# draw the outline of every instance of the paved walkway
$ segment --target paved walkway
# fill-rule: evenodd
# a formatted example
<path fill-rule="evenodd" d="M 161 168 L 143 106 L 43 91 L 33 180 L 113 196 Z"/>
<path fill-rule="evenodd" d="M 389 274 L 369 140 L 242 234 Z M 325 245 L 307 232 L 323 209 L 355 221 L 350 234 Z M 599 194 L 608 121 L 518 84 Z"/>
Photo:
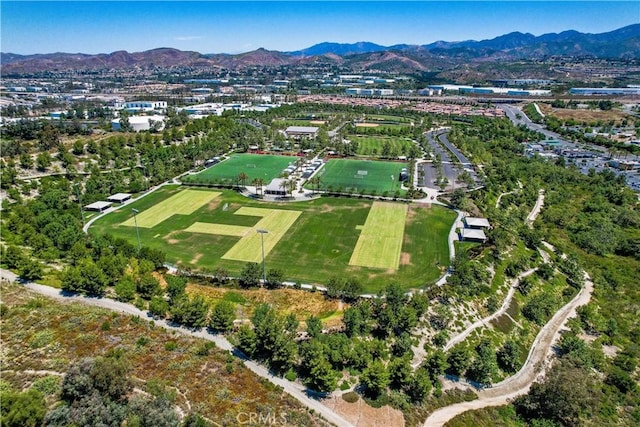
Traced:
<path fill-rule="evenodd" d="M 197 330 L 176 326 L 162 319 L 153 319 L 155 324 L 171 331 L 175 331 L 182 334 L 204 339 L 214 342 L 217 347 L 230 352 L 241 359 L 246 367 L 259 376 L 282 388 L 286 392 L 308 408 L 313 410 L 330 422 L 338 426 L 352 426 L 352 424 L 317 400 L 310 397 L 307 393 L 307 389 L 301 385 L 273 375 L 263 366 L 249 359 L 241 352 L 233 347 L 229 341 L 223 335 L 213 334 L 201 329 Z M 117 312 L 144 318 L 152 319 L 148 312 L 140 310 L 131 305 L 107 298 L 88 297 L 80 295 L 68 295 L 61 290 L 31 282 L 22 282 L 24 287 L 36 293 L 55 299 L 68 302 L 75 302 L 100 307 Z M 18 280 L 17 275 L 5 269 L 0 269 L 0 279 L 14 282 Z"/>

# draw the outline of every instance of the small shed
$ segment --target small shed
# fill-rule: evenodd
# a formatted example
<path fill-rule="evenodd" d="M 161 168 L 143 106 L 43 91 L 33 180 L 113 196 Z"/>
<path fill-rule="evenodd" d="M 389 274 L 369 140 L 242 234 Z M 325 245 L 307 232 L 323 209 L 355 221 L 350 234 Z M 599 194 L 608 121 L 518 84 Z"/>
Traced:
<path fill-rule="evenodd" d="M 464 241 L 484 242 L 488 239 L 482 229 L 477 229 L 463 228 L 461 231 L 461 240 Z"/>
<path fill-rule="evenodd" d="M 85 206 L 85 210 L 102 212 L 104 210 L 109 208 L 112 204 L 112 202 L 102 201 L 99 201 L 95 202 Z"/>
<path fill-rule="evenodd" d="M 475 229 L 481 229 L 490 228 L 490 224 L 488 220 L 486 218 L 476 217 L 465 217 L 463 220 L 466 228 Z"/>
<path fill-rule="evenodd" d="M 111 202 L 118 203 L 123 203 L 126 201 L 131 199 L 132 195 L 128 193 L 116 193 L 115 195 L 109 196 L 107 200 Z"/>
<path fill-rule="evenodd" d="M 313 138 L 313 139 L 317 137 L 319 131 L 319 127 L 301 126 L 289 126 L 285 131 L 287 137 L 306 138 Z"/>

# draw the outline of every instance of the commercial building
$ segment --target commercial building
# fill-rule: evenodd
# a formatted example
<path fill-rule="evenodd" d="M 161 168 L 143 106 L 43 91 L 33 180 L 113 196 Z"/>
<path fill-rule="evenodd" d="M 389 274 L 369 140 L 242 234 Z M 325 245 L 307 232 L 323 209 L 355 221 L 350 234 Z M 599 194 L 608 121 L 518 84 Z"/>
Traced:
<path fill-rule="evenodd" d="M 167 101 L 134 101 L 130 102 L 124 102 L 124 108 L 131 112 L 148 111 L 162 110 L 167 108 Z"/>
<path fill-rule="evenodd" d="M 154 126 L 155 130 L 160 130 L 164 129 L 164 121 L 165 117 L 163 116 L 153 115 L 155 116 L 132 116 L 128 118 L 129 124 L 132 130 L 136 132 L 144 131 L 149 130 Z M 122 130 L 121 119 L 115 119 L 111 121 L 112 125 L 112 130 L 117 131 Z"/>
<path fill-rule="evenodd" d="M 307 138 L 314 139 L 318 136 L 319 128 L 317 127 L 295 126 L 289 126 L 285 131 L 286 137 L 303 138 Z"/>
<path fill-rule="evenodd" d="M 570 94 L 577 95 L 640 95 L 640 87 L 627 87 L 625 88 L 571 88 L 569 91 Z"/>

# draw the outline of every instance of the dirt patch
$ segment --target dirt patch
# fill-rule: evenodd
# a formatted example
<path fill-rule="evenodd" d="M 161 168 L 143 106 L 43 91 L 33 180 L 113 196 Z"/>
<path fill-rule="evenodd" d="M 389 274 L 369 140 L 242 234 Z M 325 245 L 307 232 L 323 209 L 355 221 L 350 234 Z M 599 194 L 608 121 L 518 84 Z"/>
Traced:
<path fill-rule="evenodd" d="M 201 258 L 204 255 L 201 253 L 196 253 L 194 257 L 191 259 L 190 264 L 194 264 L 198 262 Z"/>
<path fill-rule="evenodd" d="M 322 120 L 312 120 L 308 123 L 313 124 L 317 124 L 321 125 L 326 124 L 326 121 Z"/>
<path fill-rule="evenodd" d="M 400 261 L 400 265 L 411 265 L 411 254 L 410 254 L 406 252 L 402 252 L 401 254 Z"/>
<path fill-rule="evenodd" d="M 545 115 L 552 115 L 562 120 L 566 120 L 573 119 L 579 122 L 587 122 L 587 123 L 600 121 L 607 122 L 613 120 L 618 123 L 625 119 L 630 117 L 628 114 L 621 111 L 615 110 L 605 111 L 585 109 L 568 109 L 554 108 L 545 104 L 538 104 Z"/>
<path fill-rule="evenodd" d="M 319 205 L 320 212 L 318 213 L 330 213 L 336 210 L 336 207 L 328 204 L 324 204 L 320 206 Z"/>
<path fill-rule="evenodd" d="M 166 242 L 169 244 L 174 245 L 179 243 L 179 240 L 175 239 L 166 239 Z"/>
<path fill-rule="evenodd" d="M 360 427 L 389 427 L 387 426 L 401 427 L 405 425 L 404 417 L 401 411 L 394 409 L 387 405 L 380 408 L 373 408 L 361 399 L 354 403 L 347 402 L 340 396 L 333 396 L 321 402 L 342 416 L 355 426 Z"/>
<path fill-rule="evenodd" d="M 359 127 L 377 127 L 381 125 L 374 123 L 373 123 L 358 123 L 354 126 Z"/>
<path fill-rule="evenodd" d="M 221 202 L 220 198 L 215 198 L 217 199 L 213 199 L 207 206 L 208 211 L 212 211 L 218 208 Z"/>

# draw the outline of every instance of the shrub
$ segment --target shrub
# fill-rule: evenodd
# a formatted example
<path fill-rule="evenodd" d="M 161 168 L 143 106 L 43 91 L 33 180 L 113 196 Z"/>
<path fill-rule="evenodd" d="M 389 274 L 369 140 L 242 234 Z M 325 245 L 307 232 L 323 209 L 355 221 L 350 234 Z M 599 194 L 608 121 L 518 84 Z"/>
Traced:
<path fill-rule="evenodd" d="M 342 395 L 343 400 L 350 403 L 356 403 L 360 398 L 358 394 L 352 391 L 353 392 L 349 392 Z"/>

